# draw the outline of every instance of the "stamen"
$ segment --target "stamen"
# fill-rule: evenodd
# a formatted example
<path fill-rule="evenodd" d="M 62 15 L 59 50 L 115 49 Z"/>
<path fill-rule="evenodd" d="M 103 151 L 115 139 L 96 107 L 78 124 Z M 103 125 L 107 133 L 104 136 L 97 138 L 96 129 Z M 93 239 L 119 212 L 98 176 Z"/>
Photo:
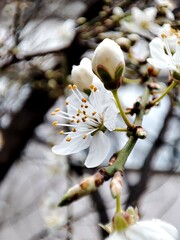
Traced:
<path fill-rule="evenodd" d="M 165 34 L 161 34 L 162 39 L 163 38 L 167 38 L 167 35 Z"/>
<path fill-rule="evenodd" d="M 53 116 L 56 115 L 56 112 L 51 112 L 52 117 Z"/>
<path fill-rule="evenodd" d="M 77 131 L 76 128 L 71 128 L 73 129 L 70 131 L 75 132 Z"/>
<path fill-rule="evenodd" d="M 73 88 L 71 84 L 69 85 L 68 86 L 68 90 L 72 90 Z"/>
<path fill-rule="evenodd" d="M 72 141 L 71 140 L 71 137 L 67 137 L 66 140 L 68 142 Z"/>
<path fill-rule="evenodd" d="M 52 125 L 56 127 L 57 125 L 58 127 L 58 121 L 54 121 L 53 123 L 52 121 Z"/>
<path fill-rule="evenodd" d="M 87 135 L 85 134 L 83 134 L 82 137 L 84 139 L 86 139 Z"/>
<path fill-rule="evenodd" d="M 60 108 L 56 108 L 55 111 L 56 112 L 60 112 Z"/>
<path fill-rule="evenodd" d="M 82 100 L 81 101 L 85 103 L 87 102 L 86 98 L 82 98 Z"/>
<path fill-rule="evenodd" d="M 59 133 L 60 135 L 64 135 L 64 131 L 62 129 Z"/>
<path fill-rule="evenodd" d="M 72 86 L 74 91 L 75 90 L 77 89 L 77 86 L 75 84 Z"/>

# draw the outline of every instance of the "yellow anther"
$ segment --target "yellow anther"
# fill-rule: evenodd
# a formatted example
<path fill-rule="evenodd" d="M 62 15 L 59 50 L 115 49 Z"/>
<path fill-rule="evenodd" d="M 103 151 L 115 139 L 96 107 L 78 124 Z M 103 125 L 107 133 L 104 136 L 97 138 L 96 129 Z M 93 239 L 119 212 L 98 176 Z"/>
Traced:
<path fill-rule="evenodd" d="M 92 114 L 94 116 L 96 114 L 95 110 Z"/>
<path fill-rule="evenodd" d="M 84 116 L 82 119 L 83 122 L 86 122 L 86 118 Z"/>
<path fill-rule="evenodd" d="M 56 108 L 55 111 L 55 112 L 59 112 L 60 110 L 60 108 Z"/>
<path fill-rule="evenodd" d="M 76 90 L 77 88 L 77 86 L 75 84 L 72 86 L 73 90 Z"/>
<path fill-rule="evenodd" d="M 75 122 L 75 120 L 71 120 L 71 123 Z"/>
<path fill-rule="evenodd" d="M 62 130 L 58 133 L 61 135 L 65 134 L 64 133 L 64 131 Z"/>
<path fill-rule="evenodd" d="M 87 102 L 86 98 L 82 98 L 82 102 L 86 103 Z"/>
<path fill-rule="evenodd" d="M 56 121 L 52 122 L 53 127 L 54 126 L 57 126 L 58 125 L 58 121 Z"/>
<path fill-rule="evenodd" d="M 66 140 L 68 142 L 72 141 L 71 140 L 71 137 L 67 137 Z"/>
<path fill-rule="evenodd" d="M 94 87 L 93 90 L 95 93 L 97 91 L 97 87 Z"/>
<path fill-rule="evenodd" d="M 82 137 L 84 139 L 86 139 L 87 135 L 85 134 L 83 134 Z"/>
<path fill-rule="evenodd" d="M 73 129 L 70 131 L 75 132 L 77 131 L 76 128 L 71 128 Z"/>
<path fill-rule="evenodd" d="M 167 38 L 167 35 L 165 34 L 161 34 L 162 39 L 163 38 Z"/>
<path fill-rule="evenodd" d="M 68 90 L 72 90 L 73 88 L 71 84 L 69 85 L 68 86 Z"/>
<path fill-rule="evenodd" d="M 56 115 L 56 112 L 51 112 L 52 117 L 53 116 Z"/>
<path fill-rule="evenodd" d="M 94 89 L 94 85 L 92 83 L 90 86 L 91 91 L 92 90 Z"/>

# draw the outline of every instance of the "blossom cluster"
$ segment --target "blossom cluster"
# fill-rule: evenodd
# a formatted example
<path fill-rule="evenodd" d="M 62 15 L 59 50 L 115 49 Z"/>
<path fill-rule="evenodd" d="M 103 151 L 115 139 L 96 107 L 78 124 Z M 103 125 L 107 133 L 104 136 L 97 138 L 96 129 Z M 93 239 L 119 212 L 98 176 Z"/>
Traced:
<path fill-rule="evenodd" d="M 113 167 L 109 169 L 105 168 L 107 178 L 113 177 L 110 186 L 112 195 L 117 201 L 117 210 L 111 224 L 103 227 L 110 235 L 107 240 L 129 239 L 168 240 L 174 240 L 178 239 L 178 234 L 176 229 L 171 225 L 158 219 L 154 219 L 150 221 L 138 221 L 138 217 L 134 209 L 132 214 L 128 211 L 124 212 L 120 210 L 119 201 L 119 195 L 121 195 L 121 179 L 119 180 L 119 172 L 123 170 L 126 159 L 124 152 L 119 147 L 115 138 L 114 134 L 118 132 L 126 132 L 128 137 L 132 137 L 136 140 L 146 138 L 146 131 L 141 127 L 142 121 L 141 116 L 152 107 L 157 105 L 163 97 L 167 95 L 171 90 L 179 84 L 180 76 L 180 31 L 172 28 L 169 23 L 160 25 L 155 21 L 158 11 L 162 11 L 170 21 L 175 18 L 171 11 L 174 6 L 168 5 L 169 1 L 160 1 L 156 0 L 156 7 L 151 7 L 147 8 L 143 11 L 136 7 L 132 7 L 130 18 L 126 18 L 122 9 L 116 7 L 113 11 L 120 19 L 120 27 L 126 32 L 128 37 L 108 38 L 106 33 L 104 39 L 96 48 L 91 58 L 84 57 L 78 66 L 73 66 L 70 79 L 71 83 L 67 88 L 68 92 L 68 96 L 66 100 L 66 104 L 67 112 L 57 108 L 51 114 L 57 118 L 52 124 L 57 127 L 61 127 L 59 134 L 65 136 L 60 144 L 55 145 L 52 149 L 53 152 L 60 155 L 65 155 L 74 154 L 86 149 L 90 149 L 84 163 L 86 167 L 91 168 L 103 165 Z M 144 98 L 134 103 L 134 108 L 126 111 L 122 107 L 118 90 L 123 83 L 133 82 L 133 80 L 126 77 L 128 70 L 126 72 L 126 65 L 130 62 L 130 66 L 144 62 L 145 68 L 143 78 L 134 80 L 145 85 L 148 89 L 147 101 L 145 102 Z M 98 174 L 90 177 L 80 184 L 69 190 L 61 202 L 60 206 L 70 202 L 75 197 L 80 197 L 96 190 L 99 185 L 103 183 L 103 175 L 100 171 Z M 170 84 L 163 92 L 160 88 L 160 84 L 153 78 L 157 77 L 160 70 L 164 70 L 168 71 Z M 141 114 L 132 122 L 130 121 L 128 114 Z M 123 120 L 126 128 L 119 128 L 118 123 Z M 115 163 L 111 161 L 114 155 L 116 156 Z M 97 182 L 97 175 L 100 176 L 101 181 Z M 124 47 L 130 51 L 121 51 Z M 130 45 L 134 40 L 135 44 Z M 157 98 L 155 94 L 159 94 Z"/>

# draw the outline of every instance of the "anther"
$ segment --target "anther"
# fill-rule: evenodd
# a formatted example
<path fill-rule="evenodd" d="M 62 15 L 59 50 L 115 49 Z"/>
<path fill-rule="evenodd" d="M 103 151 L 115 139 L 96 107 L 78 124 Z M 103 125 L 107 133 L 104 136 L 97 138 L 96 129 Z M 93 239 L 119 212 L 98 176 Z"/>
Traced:
<path fill-rule="evenodd" d="M 86 98 L 82 98 L 82 102 L 86 103 L 87 102 Z"/>
<path fill-rule="evenodd" d="M 79 118 L 76 122 L 79 123 L 80 123 L 80 122 Z"/>
<path fill-rule="evenodd" d="M 82 119 L 83 122 L 86 122 L 86 118 L 84 116 Z"/>
<path fill-rule="evenodd" d="M 71 132 L 72 130 L 72 132 L 76 132 L 76 128 L 72 128 Z"/>
<path fill-rule="evenodd" d="M 60 108 L 56 108 L 55 111 L 55 112 L 59 112 L 60 110 Z"/>
<path fill-rule="evenodd" d="M 58 121 L 56 121 L 52 122 L 53 127 L 54 126 L 57 126 L 58 125 Z"/>
<path fill-rule="evenodd" d="M 52 117 L 53 116 L 56 115 L 56 112 L 51 112 Z"/>
<path fill-rule="evenodd" d="M 70 104 L 68 103 L 70 102 L 66 101 L 66 105 Z"/>
<path fill-rule="evenodd" d="M 61 135 L 65 134 L 64 133 L 64 131 L 62 130 L 58 133 Z"/>
<path fill-rule="evenodd" d="M 92 114 L 94 116 L 96 114 L 95 110 Z"/>
<path fill-rule="evenodd" d="M 72 86 L 73 90 L 76 90 L 78 88 L 76 87 L 78 86 L 74 85 Z"/>
<path fill-rule="evenodd" d="M 92 90 L 94 89 L 94 85 L 92 83 L 90 86 L 91 91 Z"/>
<path fill-rule="evenodd" d="M 85 105 L 85 108 L 88 108 L 88 105 Z"/>
<path fill-rule="evenodd" d="M 71 137 L 67 137 L 66 140 L 68 142 L 72 141 L 71 140 Z"/>
<path fill-rule="evenodd" d="M 71 84 L 69 85 L 68 86 L 68 90 L 72 90 L 73 88 Z"/>
<path fill-rule="evenodd" d="M 167 35 L 165 34 L 161 34 L 162 39 L 163 38 L 167 38 Z"/>
<path fill-rule="evenodd" d="M 97 87 L 94 87 L 93 90 L 95 93 L 97 91 Z"/>
<path fill-rule="evenodd" d="M 82 137 L 84 139 L 86 139 L 87 135 L 85 134 L 83 134 Z"/>

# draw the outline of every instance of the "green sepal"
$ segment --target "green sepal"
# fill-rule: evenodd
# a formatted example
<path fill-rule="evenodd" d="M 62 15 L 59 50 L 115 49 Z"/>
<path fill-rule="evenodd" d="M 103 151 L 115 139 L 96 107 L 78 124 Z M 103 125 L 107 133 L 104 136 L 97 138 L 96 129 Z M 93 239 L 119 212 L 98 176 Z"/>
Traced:
<path fill-rule="evenodd" d="M 104 84 L 107 83 L 112 82 L 112 79 L 106 68 L 102 65 L 98 65 L 97 67 L 97 71 L 99 76 Z"/>
<path fill-rule="evenodd" d="M 128 224 L 125 219 L 122 213 L 120 212 L 116 212 L 113 219 L 113 226 L 115 231 L 122 231 L 126 229 L 127 227 L 128 229 Z"/>
<path fill-rule="evenodd" d="M 123 75 L 124 71 L 125 68 L 123 64 L 122 63 L 120 64 L 116 67 L 115 74 L 115 81 L 119 80 Z"/>
<path fill-rule="evenodd" d="M 176 71 L 173 71 L 173 78 L 176 80 L 180 80 L 180 73 Z"/>

